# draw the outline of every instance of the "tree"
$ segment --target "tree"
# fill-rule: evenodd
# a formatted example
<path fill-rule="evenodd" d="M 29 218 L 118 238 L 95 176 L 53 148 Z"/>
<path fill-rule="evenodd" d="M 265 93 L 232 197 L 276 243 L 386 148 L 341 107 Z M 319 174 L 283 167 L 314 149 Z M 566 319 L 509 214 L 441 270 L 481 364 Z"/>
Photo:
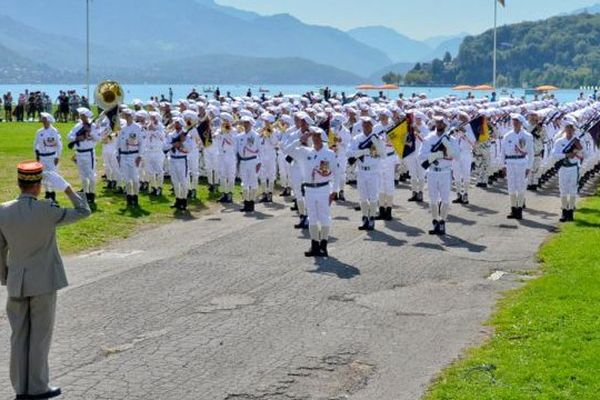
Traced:
<path fill-rule="evenodd" d="M 383 75 L 381 79 L 384 83 L 388 84 L 392 84 L 399 85 L 401 81 L 402 77 L 402 75 L 390 71 L 384 75 Z"/>
<path fill-rule="evenodd" d="M 446 51 L 443 58 L 443 62 L 446 64 L 452 62 L 452 54 L 451 56 L 450 52 Z"/>

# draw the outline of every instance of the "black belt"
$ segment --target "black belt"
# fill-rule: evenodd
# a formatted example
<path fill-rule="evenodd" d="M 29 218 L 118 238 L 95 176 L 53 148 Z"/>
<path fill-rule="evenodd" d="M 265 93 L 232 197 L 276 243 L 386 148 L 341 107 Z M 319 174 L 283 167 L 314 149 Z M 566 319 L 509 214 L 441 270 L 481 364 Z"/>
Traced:
<path fill-rule="evenodd" d="M 303 184 L 304 187 L 313 188 L 318 188 L 328 186 L 330 182 L 328 180 L 327 182 L 315 183 L 307 183 Z"/>
<path fill-rule="evenodd" d="M 41 157 L 47 157 L 56 155 L 56 152 L 51 152 L 53 153 L 39 153 L 37 154 Z"/>
<path fill-rule="evenodd" d="M 393 156 L 396 154 L 395 151 L 394 151 L 387 153 L 387 155 L 388 157 Z"/>
<path fill-rule="evenodd" d="M 88 149 L 80 150 L 82 149 L 76 149 L 77 152 L 80 153 L 93 152 L 94 149 L 92 148 Z"/>
<path fill-rule="evenodd" d="M 241 157 L 240 155 L 239 160 L 242 161 L 250 161 L 258 158 L 257 156 L 247 157 Z"/>
<path fill-rule="evenodd" d="M 527 157 L 524 155 L 515 155 L 511 156 L 506 156 L 505 158 L 510 160 L 511 159 L 524 159 Z"/>
<path fill-rule="evenodd" d="M 122 155 L 128 155 L 137 154 L 140 152 L 136 150 L 137 151 L 123 151 L 119 150 L 119 154 Z"/>
<path fill-rule="evenodd" d="M 173 155 L 172 154 L 171 159 L 187 159 L 187 155 Z"/>

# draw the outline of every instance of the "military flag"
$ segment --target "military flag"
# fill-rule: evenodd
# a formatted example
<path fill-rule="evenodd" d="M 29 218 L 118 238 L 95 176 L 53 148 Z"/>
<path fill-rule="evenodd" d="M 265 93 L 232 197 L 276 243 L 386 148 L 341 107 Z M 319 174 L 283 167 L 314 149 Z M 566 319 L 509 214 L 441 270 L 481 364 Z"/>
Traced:
<path fill-rule="evenodd" d="M 468 122 L 478 142 L 485 142 L 489 140 L 490 136 L 490 132 L 487 117 L 481 115 Z"/>
<path fill-rule="evenodd" d="M 415 152 L 416 148 L 416 140 L 412 127 L 412 115 L 408 114 L 405 118 L 386 133 L 388 141 L 390 142 L 401 159 L 406 157 Z"/>

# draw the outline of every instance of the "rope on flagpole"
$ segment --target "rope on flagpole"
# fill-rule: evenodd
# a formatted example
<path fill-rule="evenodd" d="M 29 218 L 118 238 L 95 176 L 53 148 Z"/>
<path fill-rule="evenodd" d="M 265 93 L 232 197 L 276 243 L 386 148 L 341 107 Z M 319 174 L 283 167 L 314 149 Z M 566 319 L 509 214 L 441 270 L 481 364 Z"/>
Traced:
<path fill-rule="evenodd" d="M 494 89 L 496 89 L 497 77 L 497 12 L 498 0 L 493 0 L 494 4 L 494 20 L 493 43 L 493 85 Z"/>

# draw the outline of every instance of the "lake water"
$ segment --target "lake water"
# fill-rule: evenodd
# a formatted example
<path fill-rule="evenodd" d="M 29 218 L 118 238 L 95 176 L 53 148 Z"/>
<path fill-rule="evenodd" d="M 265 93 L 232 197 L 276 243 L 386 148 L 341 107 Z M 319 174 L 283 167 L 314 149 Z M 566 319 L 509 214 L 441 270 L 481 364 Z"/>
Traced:
<path fill-rule="evenodd" d="M 123 84 L 126 103 L 136 98 L 147 100 L 152 96 L 159 96 L 163 93 L 168 100 L 170 87 L 173 91 L 173 100 L 185 98 L 192 88 L 196 88 L 197 92 L 202 92 L 204 88 L 216 88 L 217 85 L 203 84 L 170 85 L 166 84 Z M 80 94 L 86 95 L 86 84 L 54 84 L 50 85 L 36 84 L 18 84 L 0 85 L 0 94 L 11 91 L 15 100 L 20 93 L 27 89 L 31 91 L 43 91 L 48 93 L 54 101 L 60 90 L 76 90 Z M 466 92 L 458 92 L 446 87 L 404 87 L 398 90 L 383 91 L 390 98 L 396 98 L 400 92 L 409 97 L 412 93 L 424 93 L 431 98 L 440 97 L 450 94 L 454 94 L 460 97 L 466 96 Z M 269 95 L 281 93 L 286 95 L 301 94 L 311 91 L 318 92 L 322 86 L 314 85 L 264 85 L 263 87 L 270 90 Z M 219 85 L 222 95 L 231 92 L 232 96 L 240 96 L 245 95 L 248 89 L 252 90 L 253 95 L 260 95 L 258 86 L 232 85 Z M 554 94 L 561 103 L 576 100 L 581 90 L 557 90 Z M 352 86 L 330 86 L 331 92 L 344 92 L 348 95 L 355 93 L 356 89 Z M 524 89 L 507 89 L 517 97 L 524 95 Z M 491 92 L 474 92 L 477 97 L 487 95 Z M 94 86 L 90 86 L 90 92 L 93 96 Z M 587 95 L 591 95 L 593 91 L 583 91 Z M 369 92 L 376 96 L 377 91 Z M 527 96 L 528 100 L 532 100 L 532 96 Z"/>

